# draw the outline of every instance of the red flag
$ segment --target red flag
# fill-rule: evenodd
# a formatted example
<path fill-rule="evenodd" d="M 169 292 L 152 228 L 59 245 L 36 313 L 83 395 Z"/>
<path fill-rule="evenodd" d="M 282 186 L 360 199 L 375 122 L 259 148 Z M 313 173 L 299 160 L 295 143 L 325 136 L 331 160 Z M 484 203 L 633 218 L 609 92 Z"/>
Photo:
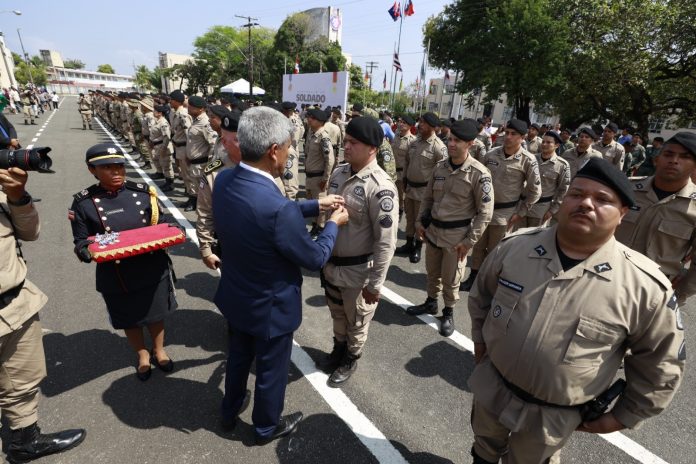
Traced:
<path fill-rule="evenodd" d="M 294 69 L 293 74 L 299 74 L 300 72 L 299 60 L 299 56 L 297 54 L 296 57 L 296 61 Z"/>
<path fill-rule="evenodd" d="M 398 19 L 401 15 L 401 4 L 395 1 L 393 5 L 388 11 L 389 14 L 394 21 L 397 21 Z"/>
<path fill-rule="evenodd" d="M 409 16 L 413 15 L 415 13 L 413 3 L 411 0 L 408 0 L 405 6 L 404 11 L 404 15 L 408 17 Z"/>

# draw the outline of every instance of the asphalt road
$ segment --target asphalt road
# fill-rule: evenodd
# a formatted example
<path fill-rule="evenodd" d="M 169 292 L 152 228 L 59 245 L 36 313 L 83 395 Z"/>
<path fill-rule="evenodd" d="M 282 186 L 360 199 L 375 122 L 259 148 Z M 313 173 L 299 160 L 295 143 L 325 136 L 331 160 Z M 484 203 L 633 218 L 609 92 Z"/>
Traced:
<path fill-rule="evenodd" d="M 111 329 L 103 301 L 95 289 L 94 266 L 81 263 L 74 257 L 67 211 L 74 194 L 94 182 L 83 161 L 88 146 L 111 139 L 96 123 L 94 131 L 82 131 L 75 99 L 68 96 L 33 145 L 51 147 L 56 175 L 31 173 L 27 190 L 42 201 L 36 204 L 42 219 L 41 239 L 23 246 L 32 279 L 50 298 L 42 312 L 48 378 L 43 382 L 39 424 L 47 432 L 79 426 L 88 429 L 86 441 L 74 450 L 38 461 L 44 463 L 170 463 L 369 463 L 373 462 L 468 463 L 472 437 L 469 422 L 471 396 L 466 382 L 473 366 L 473 355 L 465 348 L 470 327 L 464 297 L 455 310 L 457 333 L 451 340 L 440 337 L 434 325 L 406 315 L 397 303 L 420 303 L 425 297 L 424 264 L 412 265 L 403 257 L 394 257 L 386 285 L 394 293 L 379 305 L 358 370 L 341 391 L 325 388 L 325 377 L 313 371 L 311 360 L 331 348 L 331 321 L 316 274 L 306 273 L 304 289 L 304 321 L 297 334 L 284 411 L 304 411 L 305 418 L 294 435 L 263 447 L 254 447 L 249 409 L 234 432 L 225 434 L 218 425 L 218 411 L 223 392 L 226 325 L 212 301 L 219 277 L 203 265 L 193 242 L 171 249 L 176 272 L 179 308 L 167 321 L 166 343 L 177 369 L 168 376 L 157 370 L 149 381 L 141 384 L 134 376 L 136 359 L 122 333 Z M 695 377 L 690 369 L 672 405 L 663 415 L 646 422 L 641 429 L 627 432 L 622 449 L 598 436 L 576 433 L 562 454 L 563 462 L 582 464 L 648 462 L 693 463 L 696 450 Z M 29 145 L 49 113 L 41 116 L 36 126 L 25 126 L 19 115 L 7 115 L 17 128 L 22 145 Z M 683 309 L 687 335 L 693 335 L 694 304 Z M 176 193 L 169 198 L 177 205 L 185 199 Z M 195 222 L 195 214 L 180 213 L 191 222 Z M 128 169 L 132 179 L 140 178 L 134 169 Z"/>

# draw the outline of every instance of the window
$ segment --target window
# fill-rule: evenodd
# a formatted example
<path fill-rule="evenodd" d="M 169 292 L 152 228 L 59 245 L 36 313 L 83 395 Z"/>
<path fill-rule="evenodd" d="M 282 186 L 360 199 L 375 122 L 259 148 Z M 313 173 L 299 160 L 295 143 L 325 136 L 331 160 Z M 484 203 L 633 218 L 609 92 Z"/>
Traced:
<path fill-rule="evenodd" d="M 434 102 L 430 102 L 428 106 L 428 111 L 433 112 L 438 112 L 438 104 Z"/>
<path fill-rule="evenodd" d="M 661 118 L 651 118 L 650 121 L 649 128 L 648 126 L 648 131 L 652 133 L 661 133 L 661 130 L 664 128 L 665 124 L 665 120 Z M 694 127 L 694 122 L 690 123 L 690 127 Z"/>
<path fill-rule="evenodd" d="M 513 118 L 514 108 L 509 106 L 505 106 L 502 118 L 503 122 L 506 122 Z"/>

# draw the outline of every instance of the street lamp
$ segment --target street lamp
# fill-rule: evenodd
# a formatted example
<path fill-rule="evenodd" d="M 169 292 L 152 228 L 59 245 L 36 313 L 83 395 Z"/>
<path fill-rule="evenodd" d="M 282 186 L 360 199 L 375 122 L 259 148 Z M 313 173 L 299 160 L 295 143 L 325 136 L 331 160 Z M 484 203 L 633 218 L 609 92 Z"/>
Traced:
<path fill-rule="evenodd" d="M 33 79 L 33 75 L 31 69 L 31 63 L 29 59 L 29 57 L 24 48 L 22 39 L 20 31 L 20 27 L 17 30 L 20 42 L 20 43 L 27 67 L 29 74 L 32 87 L 36 87 L 35 86 Z M 17 10 L 14 11 L 16 15 L 17 14 Z"/>
<path fill-rule="evenodd" d="M 16 88 L 17 84 L 14 75 L 10 70 L 7 59 L 6 52 L 4 44 L 4 37 L 1 31 L 0 36 L 3 36 L 2 40 L 0 40 L 0 52 L 2 56 L 5 67 L 6 72 L 8 76 L 11 87 L 15 86 Z M 12 13 L 18 16 L 22 14 L 20 10 L 2 10 L 0 13 Z"/>
<path fill-rule="evenodd" d="M 21 11 L 19 10 L 1 10 L 0 13 L 12 13 L 18 16 L 22 15 Z"/>

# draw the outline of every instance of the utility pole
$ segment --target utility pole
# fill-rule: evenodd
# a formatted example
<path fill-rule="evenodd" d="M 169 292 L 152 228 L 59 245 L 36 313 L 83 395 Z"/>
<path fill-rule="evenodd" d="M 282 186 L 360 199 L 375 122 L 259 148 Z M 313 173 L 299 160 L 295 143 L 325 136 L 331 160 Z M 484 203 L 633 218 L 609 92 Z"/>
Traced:
<path fill-rule="evenodd" d="M 32 65 L 30 59 L 29 61 L 29 56 L 26 52 L 24 48 L 22 39 L 19 27 L 17 30 L 22 50 L 29 73 L 31 84 L 32 82 L 32 87 L 35 87 L 32 74 L 31 67 Z"/>
<path fill-rule="evenodd" d="M 369 61 L 367 62 L 366 63 L 366 71 L 368 72 L 369 78 L 369 88 L 371 91 L 372 83 L 372 77 L 373 69 L 377 69 L 379 63 L 374 61 Z"/>
<path fill-rule="evenodd" d="M 249 70 L 249 99 L 253 101 L 253 54 L 251 43 L 251 28 L 260 24 L 251 22 L 259 19 L 248 16 L 244 16 L 236 15 L 234 16 L 240 18 L 247 20 L 247 24 L 240 26 L 248 29 L 248 50 L 249 58 L 248 56 Z"/>

